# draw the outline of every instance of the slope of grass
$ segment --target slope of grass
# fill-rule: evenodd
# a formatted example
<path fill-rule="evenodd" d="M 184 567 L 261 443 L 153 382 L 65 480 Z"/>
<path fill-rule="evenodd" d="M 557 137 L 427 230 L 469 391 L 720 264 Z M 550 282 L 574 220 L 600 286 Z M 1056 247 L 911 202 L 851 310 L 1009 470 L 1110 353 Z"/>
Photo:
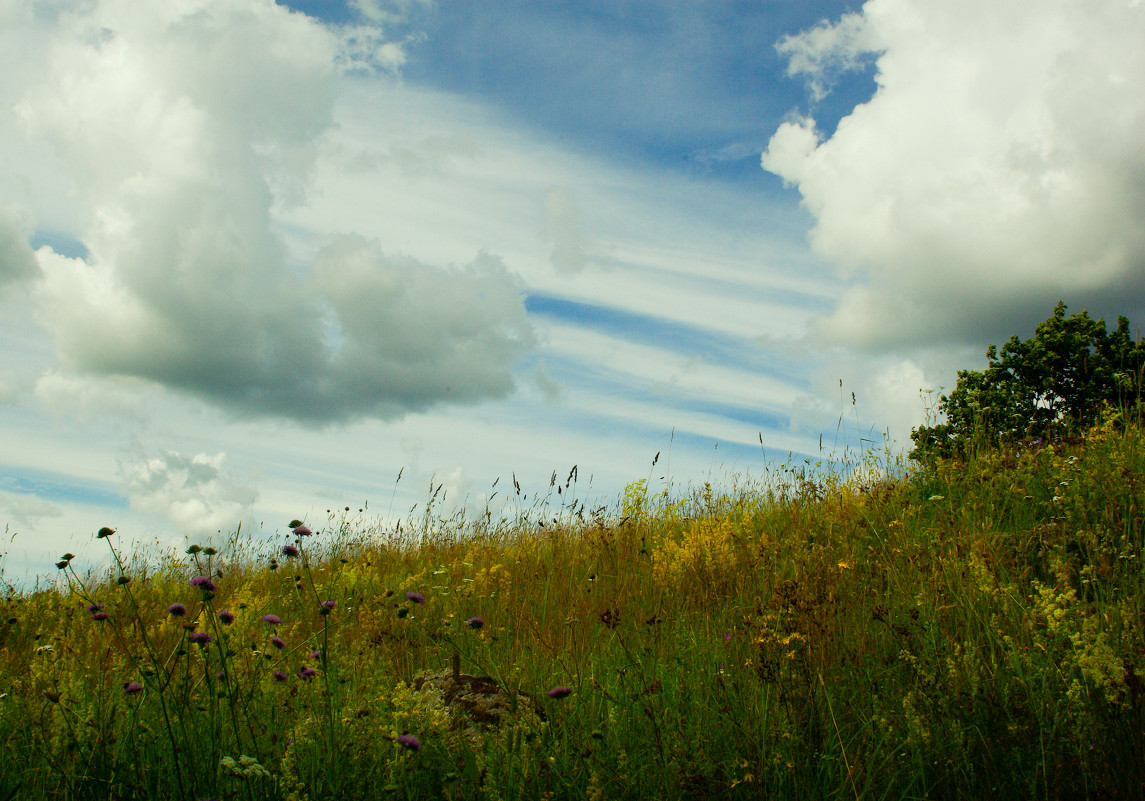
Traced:
<path fill-rule="evenodd" d="M 445 798 L 1141 798 L 1145 773 L 1142 505 L 1145 498 L 1145 431 L 1110 421 L 1071 446 L 998 454 L 882 482 L 808 476 L 722 491 L 704 485 L 688 498 L 649 494 L 635 482 L 612 512 L 519 520 L 511 525 L 430 520 L 418 533 L 381 537 L 345 516 L 271 554 L 255 554 L 238 539 L 226 556 L 205 551 L 123 563 L 106 576 L 84 575 L 66 558 L 57 590 L 7 597 L 0 631 L 0 798 L 196 799 Z M 503 691 L 498 715 L 482 718 L 425 676 L 486 676 Z"/>

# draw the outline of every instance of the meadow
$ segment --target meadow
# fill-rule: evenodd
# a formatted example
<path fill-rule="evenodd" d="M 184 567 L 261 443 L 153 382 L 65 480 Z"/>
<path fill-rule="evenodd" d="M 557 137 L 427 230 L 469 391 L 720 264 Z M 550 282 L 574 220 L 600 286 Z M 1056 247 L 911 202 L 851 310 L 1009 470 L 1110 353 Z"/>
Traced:
<path fill-rule="evenodd" d="M 6 594 L 0 635 L 0 799 L 140 799 L 677 799 L 1141 798 L 1145 793 L 1145 597 L 1141 567 L 1145 493 L 1145 428 L 1108 416 L 1084 436 L 1063 444 L 984 451 L 965 460 L 851 470 L 804 463 L 772 467 L 765 480 L 655 492 L 638 480 L 609 508 L 586 509 L 575 501 L 575 474 L 554 478 L 547 497 L 510 520 L 421 517 L 384 532 L 348 509 L 320 521 L 291 521 L 274 547 L 236 533 L 226 547 L 153 555 L 121 553 L 124 532 L 98 531 L 116 559 L 110 571 L 95 571 L 62 554 L 55 588 Z"/>

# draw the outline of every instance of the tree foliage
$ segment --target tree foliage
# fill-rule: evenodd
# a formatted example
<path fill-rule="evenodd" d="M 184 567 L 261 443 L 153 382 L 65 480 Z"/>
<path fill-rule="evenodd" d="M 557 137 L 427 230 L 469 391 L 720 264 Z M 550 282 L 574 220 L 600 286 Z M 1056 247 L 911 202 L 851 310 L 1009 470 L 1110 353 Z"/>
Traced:
<path fill-rule="evenodd" d="M 1086 311 L 1066 317 L 1066 304 L 1059 302 L 1050 318 L 1038 325 L 1033 338 L 1021 340 L 1015 335 L 999 351 L 992 345 L 987 349 L 988 367 L 983 371 L 959 370 L 955 390 L 939 399 L 938 411 L 946 417 L 944 423 L 916 428 L 911 434 L 915 447 L 910 456 L 918 461 L 931 461 L 937 457 L 965 456 L 972 447 L 1006 445 L 1040 437 L 1048 441 L 1075 434 L 1096 422 L 1105 407 L 1128 409 L 1140 406 L 1145 360 L 1145 343 L 1131 336 L 1128 319 L 1119 316 L 1117 329 L 1107 333 L 1104 320 L 1090 318 Z"/>

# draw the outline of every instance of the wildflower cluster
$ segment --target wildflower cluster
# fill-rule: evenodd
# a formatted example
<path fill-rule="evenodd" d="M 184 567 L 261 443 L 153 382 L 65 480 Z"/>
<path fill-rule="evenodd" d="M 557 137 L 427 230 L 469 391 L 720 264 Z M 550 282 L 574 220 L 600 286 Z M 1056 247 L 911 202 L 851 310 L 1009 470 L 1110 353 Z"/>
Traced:
<path fill-rule="evenodd" d="M 243 560 L 195 545 L 156 566 L 117 558 L 107 581 L 88 587 L 65 553 L 59 575 L 67 593 L 36 596 L 0 632 L 0 740 L 34 764 L 0 759 L 0 786 L 51 786 L 78 799 L 97 781 L 101 797 L 267 798 L 446 797 L 462 801 L 485 798 L 806 797 L 809 786 L 857 797 L 1003 797 L 1123 797 L 1123 787 L 1145 786 L 1145 733 L 1136 725 L 1145 701 L 1140 509 L 1145 500 L 1145 433 L 1107 424 L 1082 448 L 1047 447 L 877 480 L 818 477 L 797 466 L 776 487 L 723 493 L 707 486 L 674 500 L 638 481 L 624 494 L 622 514 L 581 510 L 529 519 L 518 527 L 423 521 L 386 537 L 351 530 L 338 512 L 322 538 L 296 519 L 284 544 L 251 543 Z M 266 570 L 267 548 L 284 569 Z"/>

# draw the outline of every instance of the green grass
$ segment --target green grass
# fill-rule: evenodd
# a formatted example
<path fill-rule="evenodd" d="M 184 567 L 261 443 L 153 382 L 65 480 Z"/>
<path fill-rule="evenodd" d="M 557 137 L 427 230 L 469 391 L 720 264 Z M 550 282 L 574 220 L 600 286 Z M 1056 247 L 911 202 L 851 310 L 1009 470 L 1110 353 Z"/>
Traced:
<path fill-rule="evenodd" d="M 1109 423 L 1072 445 L 1008 454 L 987 451 L 972 461 L 882 480 L 786 472 L 763 484 L 722 490 L 704 485 L 686 497 L 650 494 L 637 481 L 612 510 L 523 513 L 514 523 L 432 519 L 383 535 L 352 515 L 329 519 L 315 536 L 289 539 L 301 554 L 263 553 L 239 535 L 223 555 L 206 550 L 123 561 L 99 576 L 68 559 L 56 589 L 6 597 L 0 637 L 0 799 L 705 798 L 1140 798 L 1145 780 L 1145 596 L 1142 585 L 1145 430 Z M 497 715 L 487 719 L 420 682 L 428 672 L 488 677 L 504 691 Z M 190 586 L 195 576 L 208 576 L 215 590 Z M 167 612 L 176 601 L 187 609 L 181 618 Z M 565 698 L 548 697 L 556 687 L 572 688 Z"/>

